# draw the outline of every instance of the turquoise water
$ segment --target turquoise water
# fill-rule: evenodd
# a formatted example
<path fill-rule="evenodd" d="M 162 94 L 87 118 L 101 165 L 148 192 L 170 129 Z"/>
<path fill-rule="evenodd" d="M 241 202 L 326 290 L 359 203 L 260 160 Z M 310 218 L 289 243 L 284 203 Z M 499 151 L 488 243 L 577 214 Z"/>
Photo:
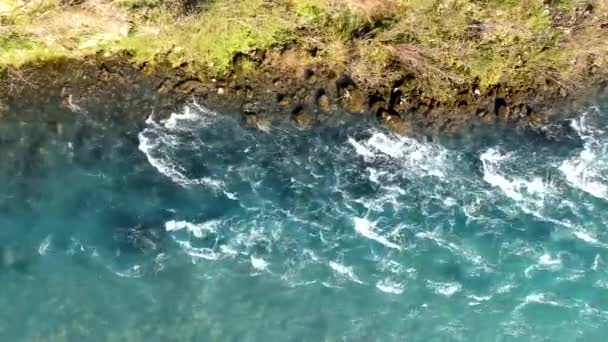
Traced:
<path fill-rule="evenodd" d="M 599 103 L 541 134 L 506 128 L 478 128 L 460 137 L 437 139 L 413 139 L 394 136 L 369 120 L 344 116 L 322 127 L 301 130 L 288 123 L 275 125 L 267 132 L 245 128 L 237 115 L 217 114 L 193 103 L 164 121 L 153 115 L 137 126 L 120 119 L 120 113 L 65 113 L 42 107 L 37 114 L 0 121 L 0 341 L 602 341 L 608 330 L 608 155 L 607 108 Z"/>

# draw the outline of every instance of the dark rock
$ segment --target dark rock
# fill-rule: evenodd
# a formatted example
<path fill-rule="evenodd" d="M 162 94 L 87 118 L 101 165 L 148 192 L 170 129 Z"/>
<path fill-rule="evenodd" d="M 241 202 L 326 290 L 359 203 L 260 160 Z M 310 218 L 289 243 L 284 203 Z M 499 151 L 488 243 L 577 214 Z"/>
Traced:
<path fill-rule="evenodd" d="M 292 117 L 294 121 L 298 127 L 305 128 L 310 126 L 312 121 L 312 118 L 309 113 L 305 110 L 303 106 L 299 106 L 294 109 L 292 113 Z"/>
<path fill-rule="evenodd" d="M 178 91 L 182 93 L 188 94 L 196 91 L 198 92 L 204 90 L 204 85 L 200 80 L 196 79 L 188 79 L 177 83 L 174 88 Z"/>
<path fill-rule="evenodd" d="M 247 99 L 252 99 L 254 96 L 254 92 L 252 88 L 248 86 L 246 87 L 245 88 L 245 92 Z"/>
<path fill-rule="evenodd" d="M 389 108 L 394 108 L 402 102 L 403 91 L 397 88 L 395 88 L 391 93 L 389 101 Z"/>
<path fill-rule="evenodd" d="M 249 103 L 245 103 L 241 106 L 241 110 L 244 114 L 249 115 L 253 115 L 257 114 L 258 110 L 258 105 L 255 103 L 247 102 Z"/>
<path fill-rule="evenodd" d="M 326 94 L 324 90 L 319 90 L 317 94 L 316 104 L 321 111 L 326 113 L 330 111 L 330 99 L 328 95 Z"/>
<path fill-rule="evenodd" d="M 494 102 L 494 108 L 493 110 L 496 115 L 500 115 L 500 112 L 503 111 L 503 107 L 505 110 L 507 106 L 507 103 L 505 99 L 501 97 L 497 97 Z"/>
<path fill-rule="evenodd" d="M 278 104 L 282 107 L 284 108 L 290 106 L 292 102 L 291 96 L 289 95 L 284 95 L 281 99 Z"/>
<path fill-rule="evenodd" d="M 531 108 L 526 104 L 524 102 L 513 107 L 513 108 L 511 112 L 511 118 L 514 119 L 526 118 L 531 112 Z"/>
<path fill-rule="evenodd" d="M 377 94 L 369 96 L 369 108 L 372 113 L 376 113 L 382 108 L 386 106 L 386 102 L 384 98 Z"/>
<path fill-rule="evenodd" d="M 276 96 L 276 100 L 277 104 L 282 105 L 283 101 L 285 101 L 286 95 L 281 93 L 278 93 Z"/>
<path fill-rule="evenodd" d="M 315 74 L 313 70 L 310 69 L 306 69 L 304 72 L 304 78 L 309 84 L 313 84 L 317 82 L 318 78 Z"/>
<path fill-rule="evenodd" d="M 268 117 L 255 114 L 245 114 L 244 117 L 244 121 L 247 126 L 253 127 L 261 131 L 265 132 L 269 132 L 272 124 L 272 121 Z"/>
<path fill-rule="evenodd" d="M 510 112 L 509 108 L 505 106 L 502 106 L 498 108 L 496 112 L 497 116 L 501 117 L 502 118 L 508 119 L 509 117 Z"/>
<path fill-rule="evenodd" d="M 568 120 L 564 120 L 556 122 L 550 124 L 546 124 L 539 127 L 538 128 L 537 132 L 542 135 L 545 139 L 554 141 L 558 141 L 578 136 L 578 135 Z"/>
<path fill-rule="evenodd" d="M 336 88 L 340 96 L 343 91 L 343 90 L 356 87 L 355 83 L 351 77 L 347 75 L 343 75 L 337 79 L 336 82 Z"/>
<path fill-rule="evenodd" d="M 377 113 L 377 116 L 381 122 L 387 126 L 391 131 L 400 135 L 407 136 L 412 134 L 412 127 L 410 122 L 402 117 L 397 113 L 393 111 L 380 108 Z"/>
<path fill-rule="evenodd" d="M 341 98 L 341 105 L 343 109 L 347 112 L 352 113 L 362 113 L 365 111 L 367 102 L 361 90 L 355 87 L 351 87 L 345 90 Z"/>
<path fill-rule="evenodd" d="M 61 5 L 67 7 L 79 5 L 83 4 L 86 0 L 60 0 L 59 3 Z"/>
<path fill-rule="evenodd" d="M 534 109 L 530 108 L 527 118 L 527 122 L 531 127 L 536 128 L 540 128 L 548 124 L 547 117 L 547 112 L 536 109 Z"/>

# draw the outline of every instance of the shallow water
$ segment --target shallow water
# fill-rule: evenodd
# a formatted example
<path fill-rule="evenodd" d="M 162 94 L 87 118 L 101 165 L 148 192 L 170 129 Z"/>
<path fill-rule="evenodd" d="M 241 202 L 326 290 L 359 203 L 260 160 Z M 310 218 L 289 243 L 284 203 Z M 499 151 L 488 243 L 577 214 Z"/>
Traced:
<path fill-rule="evenodd" d="M 437 141 L 396 137 L 370 121 L 345 117 L 342 122 L 302 131 L 286 123 L 264 132 L 243 128 L 237 116 L 214 113 L 194 103 L 163 121 L 151 115 L 141 130 L 83 112 L 70 114 L 60 123 L 33 119 L 0 121 L 0 275 L 0 336 L 2 341 L 575 341 L 601 341 L 608 328 L 608 151 L 608 109 L 601 102 L 576 115 L 559 137 L 550 138 L 506 128 L 484 128 L 463 137 Z"/>

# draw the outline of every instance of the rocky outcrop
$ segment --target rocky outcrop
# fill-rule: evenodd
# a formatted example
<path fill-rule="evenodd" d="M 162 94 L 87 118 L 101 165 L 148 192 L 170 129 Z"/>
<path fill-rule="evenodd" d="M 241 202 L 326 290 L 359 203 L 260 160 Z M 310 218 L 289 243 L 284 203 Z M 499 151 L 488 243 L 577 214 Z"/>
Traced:
<path fill-rule="evenodd" d="M 498 85 L 483 93 L 474 85 L 464 87 L 454 99 L 441 101 L 421 92 L 412 77 L 406 77 L 389 87 L 370 89 L 362 89 L 346 74 L 337 74 L 332 70 L 322 68 L 309 70 L 303 75 L 267 70 L 255 75 L 232 73 L 223 78 L 206 78 L 192 75 L 188 69 L 163 66 L 133 65 L 127 55 L 110 57 L 96 56 L 84 61 L 69 60 L 32 66 L 19 70 L 20 78 L 8 77 L 8 70 L 0 74 L 0 115 L 21 98 L 36 98 L 42 101 L 59 101 L 59 106 L 66 102 L 65 89 L 69 89 L 68 103 L 83 108 L 94 107 L 103 110 L 113 101 L 124 101 L 139 109 L 120 114 L 128 117 L 134 113 L 171 113 L 184 102 L 197 98 L 209 108 L 224 111 L 237 111 L 243 114 L 243 123 L 268 132 L 275 121 L 289 119 L 300 128 L 308 128 L 325 117 L 339 113 L 343 115 L 376 115 L 379 121 L 398 134 L 453 133 L 472 123 L 492 124 L 498 121 L 538 128 L 551 120 L 551 108 L 567 99 L 559 85 L 549 83 L 542 91 L 531 87 L 526 89 L 509 89 Z"/>

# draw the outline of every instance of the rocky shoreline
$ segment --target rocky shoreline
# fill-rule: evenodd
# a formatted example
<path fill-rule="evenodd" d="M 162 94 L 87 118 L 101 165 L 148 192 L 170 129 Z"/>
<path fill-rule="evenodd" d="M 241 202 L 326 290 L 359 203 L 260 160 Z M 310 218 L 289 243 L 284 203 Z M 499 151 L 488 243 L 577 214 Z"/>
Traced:
<path fill-rule="evenodd" d="M 189 72 L 186 67 L 173 67 L 166 65 L 149 66 L 132 62 L 128 53 L 109 56 L 100 54 L 80 60 L 60 60 L 5 70 L 0 73 L 0 116 L 15 113 L 26 116 L 38 106 L 61 106 L 69 112 L 96 111 L 110 113 L 120 104 L 121 111 L 119 119 L 142 124 L 146 115 L 153 112 L 166 115 L 177 110 L 186 102 L 194 98 L 213 110 L 241 112 L 245 124 L 267 131 L 276 120 L 292 120 L 294 124 L 304 128 L 337 119 L 342 114 L 375 116 L 394 132 L 405 135 L 452 134 L 472 124 L 490 125 L 496 123 L 506 123 L 537 130 L 553 121 L 562 120 L 564 111 L 561 107 L 577 96 L 581 96 L 581 92 L 566 92 L 559 84 L 547 82 L 544 88 L 513 89 L 498 85 L 483 93 L 474 85 L 463 86 L 456 97 L 448 102 L 442 102 L 426 95 L 417 85 L 416 79 L 406 75 L 397 82 L 373 89 L 360 88 L 348 74 L 339 74 L 323 67 L 306 69 L 301 72 L 286 72 L 260 62 L 256 73 L 234 71 L 224 78 L 202 78 Z M 596 80 L 587 92 L 605 94 L 608 90 L 608 81 Z"/>

